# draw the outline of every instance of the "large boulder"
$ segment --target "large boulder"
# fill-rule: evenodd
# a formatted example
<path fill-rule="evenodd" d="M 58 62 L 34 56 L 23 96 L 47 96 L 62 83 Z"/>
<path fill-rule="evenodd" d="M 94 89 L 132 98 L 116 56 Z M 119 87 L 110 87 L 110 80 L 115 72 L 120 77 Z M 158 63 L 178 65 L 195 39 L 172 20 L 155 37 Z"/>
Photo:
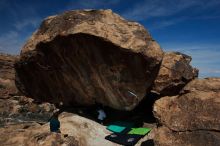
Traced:
<path fill-rule="evenodd" d="M 157 130 L 155 137 L 155 141 L 156 145 L 161 146 L 177 145 L 178 146 L 198 146 L 196 145 L 205 146 L 216 146 L 220 145 L 220 82 L 220 78 L 207 78 L 205 79 L 196 79 L 190 82 L 181 90 L 180 95 L 176 96 L 169 96 L 163 97 L 155 102 L 153 111 L 155 116 L 158 120 L 162 127 Z"/>
<path fill-rule="evenodd" d="M 158 118 L 161 123 L 166 126 L 175 131 L 198 130 L 198 129 L 203 130 L 213 130 L 220 131 L 220 78 L 208 78 L 206 79 L 197 79 L 192 81 L 181 91 L 183 95 L 168 97 L 170 96 L 164 97 L 156 101 L 154 105 L 154 114 L 156 118 Z"/>
<path fill-rule="evenodd" d="M 169 53 L 165 53 L 163 58 L 159 72 L 156 79 L 155 79 L 153 88 L 152 90 L 162 96 L 166 96 L 177 95 L 186 84 L 195 78 L 198 77 L 198 70 L 190 65 L 191 59 L 191 57 L 187 55 L 177 52 L 167 52 Z"/>
<path fill-rule="evenodd" d="M 110 10 L 77 10 L 75 11 L 69 11 L 59 15 L 49 17 L 44 20 L 39 28 L 26 43 L 22 49 L 20 59 L 16 64 L 17 86 L 23 93 L 35 99 L 42 101 L 50 101 L 56 103 L 62 102 L 66 105 L 91 105 L 97 102 L 116 109 L 125 110 L 131 110 L 143 99 L 146 93 L 150 89 L 157 74 L 163 56 L 163 52 L 157 42 L 153 40 L 149 33 L 139 24 L 135 22 L 131 22 L 124 19 Z"/>
<path fill-rule="evenodd" d="M 220 144 L 220 132 L 214 131 L 205 131 L 201 130 L 195 131 L 191 131 L 179 132 L 173 131 L 169 129 L 166 127 L 161 127 L 157 129 L 156 132 L 154 140 L 156 146 L 219 146 Z"/>

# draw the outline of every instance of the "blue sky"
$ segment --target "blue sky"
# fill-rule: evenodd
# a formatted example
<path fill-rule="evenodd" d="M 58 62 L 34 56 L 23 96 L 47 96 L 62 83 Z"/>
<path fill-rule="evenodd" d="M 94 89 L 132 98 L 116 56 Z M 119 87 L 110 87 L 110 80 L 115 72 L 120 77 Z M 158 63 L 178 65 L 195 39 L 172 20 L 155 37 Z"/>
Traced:
<path fill-rule="evenodd" d="M 111 9 L 115 12 L 130 20 L 137 21 L 146 27 L 153 37 L 161 46 L 166 51 L 179 51 L 192 56 L 192 65 L 200 69 L 200 77 L 211 77 L 215 76 L 220 77 L 220 0 L 71 0 L 0 0 L 0 52 L 15 54 L 19 54 L 21 47 L 25 42 L 38 27 L 42 20 L 44 18 L 48 16 L 63 12 L 67 10 L 80 9 Z"/>

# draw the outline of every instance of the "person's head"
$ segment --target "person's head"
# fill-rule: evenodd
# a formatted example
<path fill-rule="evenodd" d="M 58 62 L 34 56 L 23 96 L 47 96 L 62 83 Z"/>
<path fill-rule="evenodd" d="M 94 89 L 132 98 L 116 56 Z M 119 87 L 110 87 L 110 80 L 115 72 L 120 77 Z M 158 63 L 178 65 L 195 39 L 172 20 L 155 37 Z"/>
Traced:
<path fill-rule="evenodd" d="M 53 113 L 53 117 L 55 118 L 59 118 L 58 117 L 60 113 L 60 110 L 58 109 L 56 109 Z"/>

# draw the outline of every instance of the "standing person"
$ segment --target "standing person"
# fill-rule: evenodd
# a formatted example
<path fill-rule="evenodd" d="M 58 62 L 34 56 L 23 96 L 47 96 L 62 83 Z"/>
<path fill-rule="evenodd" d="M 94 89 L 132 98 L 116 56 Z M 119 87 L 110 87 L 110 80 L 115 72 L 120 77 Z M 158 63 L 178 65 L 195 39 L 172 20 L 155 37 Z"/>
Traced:
<path fill-rule="evenodd" d="M 61 101 L 57 106 L 57 108 L 58 108 L 60 109 L 56 109 L 54 113 L 50 119 L 49 121 L 50 123 L 50 130 L 51 132 L 55 132 L 60 133 L 60 122 L 58 118 L 59 114 L 62 112 L 63 104 Z"/>
<path fill-rule="evenodd" d="M 60 113 L 59 109 L 58 111 L 55 112 L 49 121 L 50 123 L 50 130 L 51 132 L 55 132 L 60 133 L 60 122 L 58 118 L 58 117 Z"/>

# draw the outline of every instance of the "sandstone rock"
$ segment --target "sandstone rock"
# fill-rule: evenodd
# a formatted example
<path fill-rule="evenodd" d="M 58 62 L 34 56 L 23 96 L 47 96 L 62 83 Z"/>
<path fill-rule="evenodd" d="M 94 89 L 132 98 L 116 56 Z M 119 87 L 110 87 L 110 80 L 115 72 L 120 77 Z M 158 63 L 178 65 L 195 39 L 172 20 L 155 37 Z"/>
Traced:
<path fill-rule="evenodd" d="M 204 131 L 202 130 L 194 131 L 176 132 L 172 131 L 165 127 L 160 127 L 156 132 L 156 134 L 154 138 L 155 146 L 219 146 L 220 144 L 220 132 L 212 131 Z"/>
<path fill-rule="evenodd" d="M 15 60 L 19 57 L 15 56 L 14 56 L 6 54 L 1 54 L 0 52 L 0 78 L 2 79 L 6 79 L 13 80 L 15 79 L 15 75 L 14 64 Z"/>
<path fill-rule="evenodd" d="M 73 138 L 75 137 L 61 135 L 63 134 L 49 132 L 50 130 L 48 124 L 42 126 L 36 123 L 23 123 L 25 124 L 8 125 L 4 127 L 0 128 L 0 132 L 1 136 L 0 141 L 1 145 L 20 146 L 41 146 L 39 145 L 48 146 L 79 146 L 77 141 Z"/>
<path fill-rule="evenodd" d="M 80 116 L 75 114 L 63 112 L 59 117 L 59 120 L 61 125 L 60 129 L 62 133 L 56 133 L 50 132 L 49 123 L 42 125 L 32 122 L 25 123 L 19 124 L 5 125 L 0 128 L 0 132 L 1 136 L 0 141 L 1 145 L 6 145 L 15 146 L 20 145 L 29 146 L 29 145 L 33 146 L 37 146 L 41 145 L 46 146 L 55 146 L 53 145 L 60 146 L 119 146 L 118 144 L 105 140 L 105 136 L 109 135 L 111 132 L 106 129 L 106 127 L 86 118 Z M 154 137 L 155 132 L 151 132 L 151 133 L 140 140 L 135 146 L 144 146 L 146 143 L 146 141 Z"/>
<path fill-rule="evenodd" d="M 37 104 L 33 102 L 33 99 L 28 98 L 24 96 L 20 96 L 17 89 L 15 85 L 15 76 L 14 63 L 18 58 L 19 57 L 15 56 L 4 54 L 0 54 L 0 126 L 3 126 L 10 123 L 16 124 L 25 121 L 30 121 L 43 122 L 47 122 L 50 117 L 55 109 L 54 105 L 47 103 Z"/>
<path fill-rule="evenodd" d="M 47 103 L 45 103 L 37 104 L 32 101 L 34 100 L 23 96 L 14 96 L 7 99 L 0 99 L 0 126 L 3 126 L 9 124 L 16 124 L 24 122 L 33 121 L 40 123 L 47 123 L 48 121 L 52 115 L 54 110 L 56 110 L 55 106 L 51 104 Z"/>
<path fill-rule="evenodd" d="M 195 91 L 197 92 L 201 91 L 206 92 L 220 92 L 220 78 L 206 78 L 204 79 L 196 79 L 187 84 L 182 90 L 182 92 L 181 90 L 182 94 Z"/>
<path fill-rule="evenodd" d="M 25 94 L 36 99 L 43 101 L 50 101 L 55 103 L 62 102 L 66 105 L 91 105 L 98 102 L 116 109 L 125 110 L 131 110 L 142 100 L 146 93 L 150 88 L 156 76 L 163 56 L 163 52 L 158 44 L 153 40 L 148 32 L 139 24 L 135 22 L 130 22 L 124 19 L 110 10 L 79 10 L 75 11 L 69 11 L 59 15 L 49 17 L 43 21 L 40 27 L 32 36 L 23 47 L 20 60 L 16 63 L 17 83 L 18 88 Z"/>
<path fill-rule="evenodd" d="M 71 113 L 67 113 L 63 112 L 59 117 L 60 123 L 61 121 L 61 125 L 60 129 L 62 134 L 68 134 L 68 136 L 71 136 L 75 138 L 78 142 L 79 146 L 96 146 L 100 145 L 107 146 L 116 146 L 118 145 L 107 140 L 105 140 L 105 136 L 109 135 L 111 132 L 107 130 L 105 126 L 101 125 L 100 124 L 96 122 L 80 116 Z"/>
<path fill-rule="evenodd" d="M 105 135 L 106 136 L 113 132 L 111 132 L 106 129 L 106 126 L 101 125 L 91 120 L 80 116 L 75 114 L 63 112 L 59 117 L 59 119 L 61 123 L 61 127 L 60 129 L 62 134 L 66 134 L 75 138 L 76 141 L 78 141 L 78 145 L 81 146 L 97 146 L 101 145 L 106 146 L 119 146 L 118 144 L 105 140 Z M 146 143 L 146 141 L 153 138 L 155 133 L 155 132 L 153 129 L 149 134 L 142 138 L 135 146 L 144 146 L 144 143 Z"/>
<path fill-rule="evenodd" d="M 176 131 L 197 130 L 211 130 L 220 131 L 220 78 L 210 78 L 208 79 L 197 79 L 192 81 L 181 91 L 183 95 L 168 97 L 170 96 L 164 97 L 156 101 L 154 105 L 154 114 L 159 121 L 164 125 L 172 130 Z"/>
<path fill-rule="evenodd" d="M 165 53 L 165 54 L 163 58 L 159 72 L 155 81 L 154 82 L 153 91 L 158 93 L 162 96 L 173 95 L 177 95 L 180 91 L 188 82 L 192 80 L 198 76 L 198 70 L 190 65 L 191 57 L 181 53 L 175 52 L 174 52 Z"/>
<path fill-rule="evenodd" d="M 8 98 L 10 94 L 16 94 L 18 93 L 17 89 L 15 85 L 15 75 L 14 64 L 15 60 L 19 57 L 5 54 L 0 54 L 0 98 Z"/>

